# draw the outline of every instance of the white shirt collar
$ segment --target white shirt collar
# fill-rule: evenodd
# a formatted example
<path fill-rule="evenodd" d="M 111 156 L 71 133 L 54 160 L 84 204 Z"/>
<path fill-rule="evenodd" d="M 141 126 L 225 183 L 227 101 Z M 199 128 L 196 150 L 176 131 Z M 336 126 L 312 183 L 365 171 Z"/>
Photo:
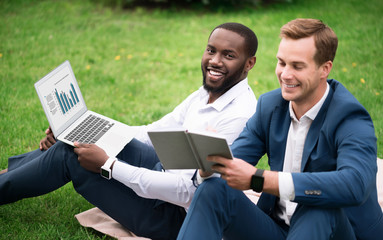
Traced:
<path fill-rule="evenodd" d="M 209 104 L 208 103 L 209 94 L 207 90 L 206 91 L 202 85 L 199 89 L 200 101 L 205 101 L 206 105 L 205 109 L 206 108 L 212 107 L 218 111 L 221 111 L 231 102 L 239 95 L 248 90 L 248 79 L 246 78 L 239 82 L 222 95 L 216 100 L 213 103 Z"/>
<path fill-rule="evenodd" d="M 324 102 L 328 95 L 329 91 L 329 84 L 327 83 L 326 91 L 325 92 L 321 99 L 310 109 L 303 115 L 301 119 L 305 118 L 306 117 L 312 120 L 313 121 L 316 117 L 320 110 Z M 289 103 L 289 107 L 290 117 L 296 121 L 298 121 L 298 120 L 292 108 L 291 100 Z"/>

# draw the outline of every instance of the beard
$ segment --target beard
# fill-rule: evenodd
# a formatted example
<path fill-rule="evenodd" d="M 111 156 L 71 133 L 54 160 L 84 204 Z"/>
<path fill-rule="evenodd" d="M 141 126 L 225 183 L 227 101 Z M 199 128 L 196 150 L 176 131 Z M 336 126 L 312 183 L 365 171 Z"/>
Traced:
<path fill-rule="evenodd" d="M 238 82 L 243 79 L 240 79 L 243 72 L 244 66 L 245 68 L 245 62 L 237 71 L 230 75 L 225 78 L 220 86 L 216 87 L 208 85 L 206 81 L 206 71 L 204 71 L 204 67 L 202 65 L 203 81 L 203 88 L 209 92 L 222 95 L 223 94 L 229 90 L 232 87 L 238 83 Z"/>

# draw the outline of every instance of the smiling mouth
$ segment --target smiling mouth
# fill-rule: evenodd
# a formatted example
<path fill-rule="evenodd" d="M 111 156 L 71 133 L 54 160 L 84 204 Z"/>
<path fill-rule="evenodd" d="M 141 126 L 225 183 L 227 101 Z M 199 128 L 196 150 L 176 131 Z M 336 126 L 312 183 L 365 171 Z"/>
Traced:
<path fill-rule="evenodd" d="M 213 81 L 217 81 L 221 79 L 225 74 L 224 72 L 223 74 L 223 72 L 212 69 L 209 69 L 208 67 L 207 72 L 208 74 L 210 79 Z"/>
<path fill-rule="evenodd" d="M 294 88 L 299 86 L 299 84 L 294 84 L 296 85 L 291 84 L 287 84 L 283 83 L 284 86 L 288 88 Z"/>
<path fill-rule="evenodd" d="M 212 70 L 208 70 L 210 74 L 210 75 L 215 76 L 222 76 L 224 75 L 220 72 L 219 72 Z"/>

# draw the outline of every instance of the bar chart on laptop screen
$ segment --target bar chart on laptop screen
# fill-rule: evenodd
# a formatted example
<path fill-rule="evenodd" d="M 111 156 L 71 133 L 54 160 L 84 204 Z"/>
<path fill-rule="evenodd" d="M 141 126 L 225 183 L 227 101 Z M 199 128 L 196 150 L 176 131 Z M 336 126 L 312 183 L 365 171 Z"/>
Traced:
<path fill-rule="evenodd" d="M 56 99 L 56 101 L 54 101 L 50 93 L 49 98 L 50 99 L 46 101 L 52 100 L 50 102 L 53 106 L 54 103 L 54 111 L 57 111 L 57 107 L 55 103 L 56 102 L 58 102 L 62 115 L 67 113 L 79 103 L 79 99 L 75 89 L 72 83 L 70 83 L 70 87 L 69 92 L 62 91 L 58 91 L 57 88 L 54 91 L 54 96 Z M 49 102 L 48 101 L 48 104 L 49 106 Z"/>
<path fill-rule="evenodd" d="M 72 112 L 75 111 L 78 106 L 81 105 L 80 102 L 76 89 L 74 87 L 73 83 L 70 83 L 66 86 L 64 86 L 60 88 L 55 87 L 53 91 L 49 93 L 45 96 L 46 100 L 46 102 L 52 115 L 53 116 L 57 114 L 62 115 L 71 115 Z"/>
<path fill-rule="evenodd" d="M 43 84 L 39 87 L 43 97 L 44 97 L 43 101 L 47 110 L 48 110 L 50 117 L 54 123 L 60 126 L 65 123 L 67 119 L 73 116 L 85 106 L 82 99 L 80 91 L 78 87 L 75 79 L 69 68 L 63 68 Z"/>

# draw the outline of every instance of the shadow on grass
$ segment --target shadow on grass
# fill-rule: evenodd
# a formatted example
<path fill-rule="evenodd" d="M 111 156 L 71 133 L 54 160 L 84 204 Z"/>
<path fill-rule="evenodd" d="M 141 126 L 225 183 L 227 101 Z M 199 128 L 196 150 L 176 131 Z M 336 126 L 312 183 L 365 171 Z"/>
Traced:
<path fill-rule="evenodd" d="M 172 12 L 186 11 L 220 13 L 225 12 L 227 13 L 241 11 L 252 11 L 258 8 L 264 8 L 274 4 L 294 4 L 292 0 L 240 0 L 242 1 L 234 0 L 182 0 L 184 1 L 176 0 L 141 0 L 137 1 L 133 0 L 91 0 L 94 2 L 103 4 L 105 6 L 113 8 L 119 8 L 125 10 L 130 10 L 138 8 L 142 8 L 148 11 L 160 10 L 164 10 Z"/>

